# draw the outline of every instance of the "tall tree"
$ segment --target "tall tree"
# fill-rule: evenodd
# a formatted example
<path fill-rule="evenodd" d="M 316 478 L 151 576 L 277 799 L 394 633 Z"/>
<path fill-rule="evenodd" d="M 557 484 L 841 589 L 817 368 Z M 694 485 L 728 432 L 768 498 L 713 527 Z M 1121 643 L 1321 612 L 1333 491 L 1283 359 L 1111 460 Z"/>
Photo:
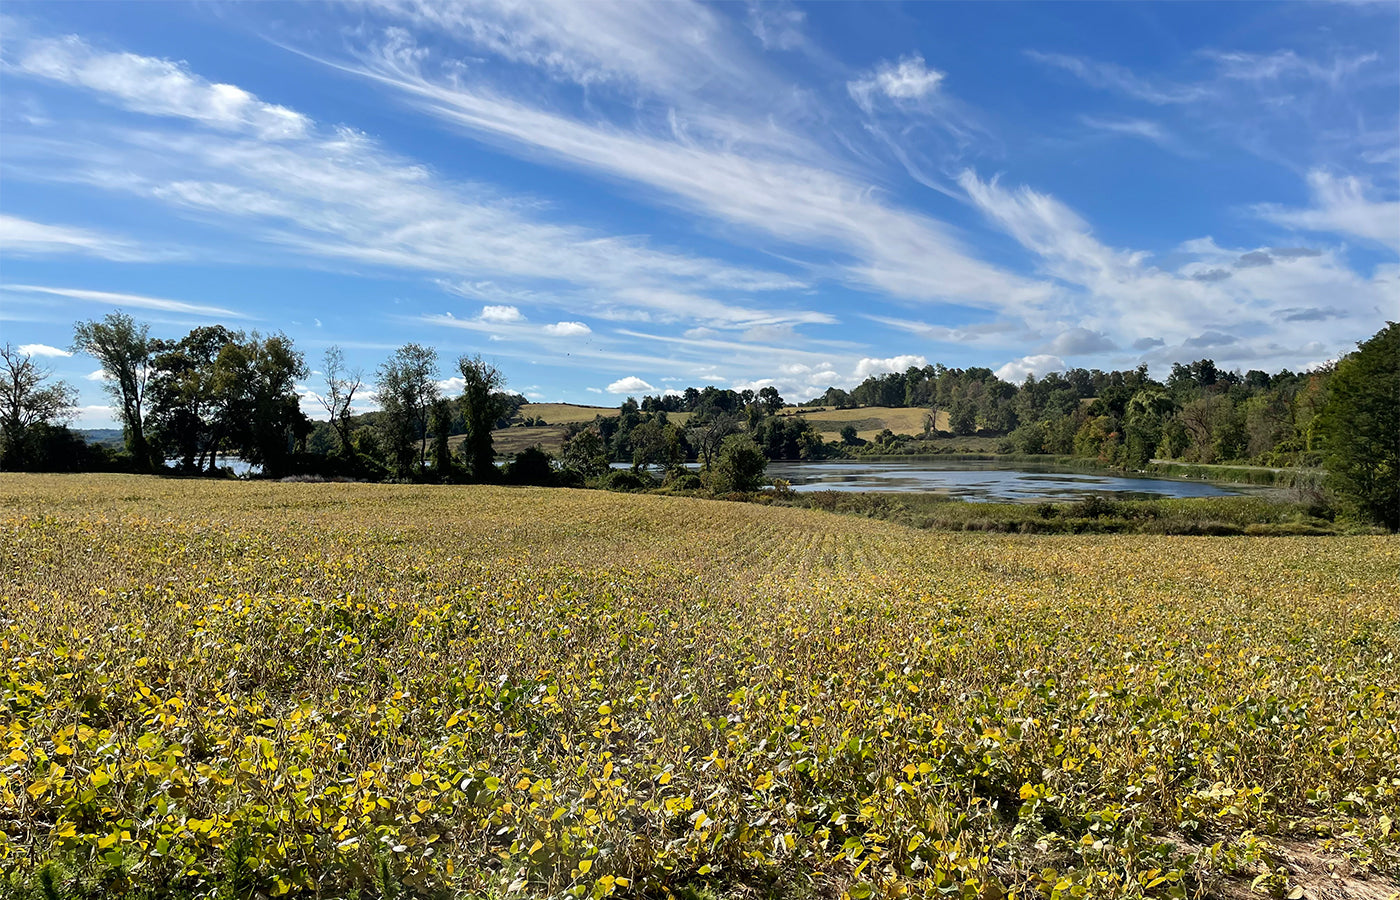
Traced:
<path fill-rule="evenodd" d="M 77 392 L 64 381 L 47 385 L 43 384 L 53 375 L 51 370 L 34 363 L 32 355 L 20 352 L 7 343 L 0 350 L 0 464 L 9 469 L 17 463 L 25 435 L 32 426 L 40 424 L 65 423 L 71 420 L 77 400 Z"/>
<path fill-rule="evenodd" d="M 339 439 L 341 452 L 347 457 L 353 457 L 354 453 L 351 441 L 350 410 L 355 394 L 361 389 L 363 381 L 362 369 L 347 369 L 341 348 L 335 344 L 326 349 L 323 361 L 323 376 L 326 386 L 326 393 L 318 395 L 318 400 L 328 413 L 331 426 Z"/>
<path fill-rule="evenodd" d="M 151 369 L 151 343 L 148 324 L 135 322 L 132 317 L 115 311 L 99 321 L 78 322 L 75 326 L 73 349 L 96 358 L 107 377 L 106 388 L 119 405 L 119 413 L 125 432 L 128 450 L 139 468 L 150 469 L 155 463 L 145 434 L 146 388 Z"/>
<path fill-rule="evenodd" d="M 429 419 L 429 427 L 433 437 L 433 445 L 432 454 L 434 474 L 445 481 L 455 473 L 449 441 L 453 417 L 452 401 L 440 397 L 433 402 Z"/>
<path fill-rule="evenodd" d="M 740 431 L 740 422 L 737 414 L 718 412 L 707 417 L 700 415 L 692 418 L 687 429 L 687 442 L 695 449 L 703 469 L 709 469 L 713 463 L 724 440 L 728 437 Z"/>
<path fill-rule="evenodd" d="M 1365 518 L 1394 532 L 1400 529 L 1400 324 L 1390 322 L 1374 336 L 1358 345 L 1358 350 L 1339 361 L 1331 380 L 1329 396 L 1321 415 L 1326 448 L 1324 460 L 1334 491 Z"/>
<path fill-rule="evenodd" d="M 380 423 L 382 438 L 391 466 L 399 477 L 414 477 L 425 469 L 429 412 L 438 395 L 437 378 L 437 352 L 432 348 L 414 343 L 402 345 L 380 368 L 378 373 L 377 398 L 381 408 Z"/>
<path fill-rule="evenodd" d="M 246 461 L 260 466 L 268 477 L 279 477 L 291 471 L 294 450 L 310 432 L 310 422 L 301 410 L 296 381 L 307 376 L 304 358 L 286 335 L 278 334 L 263 338 L 255 332 L 250 338 L 225 345 L 219 354 L 217 384 L 230 423 L 229 434 L 230 443 Z"/>
<path fill-rule="evenodd" d="M 499 393 L 506 383 L 503 374 L 494 366 L 486 362 L 479 356 L 461 356 L 458 361 L 458 369 L 465 383 L 461 400 L 466 426 L 465 440 L 460 449 L 470 478 L 476 481 L 494 480 L 496 476 L 492 432 L 505 409 Z"/>
<path fill-rule="evenodd" d="M 609 468 L 605 442 L 596 428 L 586 428 L 571 436 L 565 438 L 562 447 L 561 460 L 566 468 L 575 470 L 586 478 L 598 477 L 607 472 Z"/>
<path fill-rule="evenodd" d="M 161 448 L 163 456 L 173 455 L 179 458 L 182 469 L 193 472 L 214 464 L 223 433 L 229 425 L 220 394 L 216 388 L 217 361 L 225 345 L 244 339 L 242 335 L 217 325 L 195 328 L 179 341 L 152 340 L 151 374 L 148 387 L 150 405 L 146 425 L 153 443 Z"/>

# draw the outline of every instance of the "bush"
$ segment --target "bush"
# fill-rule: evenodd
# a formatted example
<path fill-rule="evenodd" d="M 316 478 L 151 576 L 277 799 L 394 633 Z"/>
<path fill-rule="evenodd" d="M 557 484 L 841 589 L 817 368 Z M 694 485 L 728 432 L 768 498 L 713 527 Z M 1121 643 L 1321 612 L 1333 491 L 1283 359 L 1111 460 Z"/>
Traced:
<path fill-rule="evenodd" d="M 664 483 L 665 487 L 673 491 L 698 491 L 703 489 L 703 481 L 697 473 L 686 469 L 673 469 Z"/>
<path fill-rule="evenodd" d="M 552 456 L 537 445 L 518 452 L 505 466 L 504 479 L 508 484 L 521 485 L 550 486 L 556 483 Z"/>
<path fill-rule="evenodd" d="M 648 483 L 637 473 L 625 469 L 611 472 L 602 479 L 603 487 L 608 490 L 629 492 L 644 489 Z"/>
<path fill-rule="evenodd" d="M 767 462 L 765 455 L 751 438 L 743 434 L 736 434 L 726 438 L 721 446 L 716 463 L 704 476 L 708 488 L 717 494 L 756 492 L 762 484 Z"/>

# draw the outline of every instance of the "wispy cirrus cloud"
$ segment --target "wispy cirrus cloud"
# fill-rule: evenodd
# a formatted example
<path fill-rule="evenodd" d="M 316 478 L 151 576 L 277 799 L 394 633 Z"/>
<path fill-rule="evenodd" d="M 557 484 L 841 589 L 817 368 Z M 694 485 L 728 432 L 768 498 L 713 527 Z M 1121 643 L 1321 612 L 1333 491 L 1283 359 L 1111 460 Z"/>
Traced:
<path fill-rule="evenodd" d="M 130 110 L 155 115 L 191 118 L 218 129 L 235 132 L 252 132 L 266 139 L 293 139 L 306 135 L 311 122 L 304 116 L 285 107 L 264 102 L 234 85 L 209 82 L 196 76 L 176 62 L 128 53 L 112 53 L 95 48 L 79 37 L 71 36 L 33 39 L 25 43 L 13 62 L 5 67 L 12 71 L 90 89 Z"/>
<path fill-rule="evenodd" d="M 222 318 L 247 319 L 247 315 L 229 308 L 135 294 L 96 290 L 21 284 L 0 284 L 0 292 L 49 296 L 116 307 L 134 308 L 192 315 L 204 318 Z"/>
<path fill-rule="evenodd" d="M 1105 118 L 1083 115 L 1078 119 L 1085 126 L 1099 133 L 1140 139 L 1147 141 L 1171 152 L 1186 156 L 1195 156 L 1199 155 L 1171 131 L 1160 123 L 1149 119 L 1131 118 Z"/>
<path fill-rule="evenodd" d="M 1307 182 L 1313 201 L 1312 206 L 1304 209 L 1289 208 L 1274 204 L 1261 204 L 1255 207 L 1256 214 L 1267 220 L 1298 230 L 1349 235 L 1378 243 L 1400 253 L 1400 200 L 1374 199 L 1375 190 L 1362 179 L 1355 176 L 1340 176 L 1324 170 L 1313 170 L 1308 175 Z"/>
<path fill-rule="evenodd" d="M 170 256 L 144 249 L 132 241 L 87 228 L 39 223 L 12 215 L 0 214 L 0 252 L 7 256 L 40 256 L 74 253 L 115 261 L 138 261 L 155 259 Z"/>
<path fill-rule="evenodd" d="M 801 287 L 803 282 L 789 275 L 648 247 L 643 241 L 540 220 L 530 212 L 535 203 L 506 196 L 486 185 L 450 183 L 424 167 L 390 153 L 371 137 L 347 128 L 325 128 L 303 115 L 204 80 L 181 65 L 125 53 L 105 53 L 71 37 L 22 47 L 11 71 L 95 93 L 105 101 L 161 120 L 145 128 L 99 128 L 102 141 L 43 139 L 10 142 L 11 155 L 24 159 L 32 173 L 155 201 L 185 215 L 222 225 L 236 221 L 246 234 L 298 256 L 342 260 L 445 277 L 490 274 L 506 282 L 566 284 L 576 290 L 605 293 L 614 305 L 652 309 L 651 295 L 682 290 L 700 301 L 683 307 L 667 305 L 667 315 L 706 318 L 723 327 L 732 318 L 774 317 L 799 322 L 831 322 L 830 315 L 775 311 L 727 315 L 732 306 L 706 293 L 763 292 Z M 273 128 L 285 119 L 297 127 Z"/>
<path fill-rule="evenodd" d="M 1201 85 L 1171 83 L 1143 78 L 1126 67 L 1113 63 L 1093 60 L 1071 55 L 1028 50 L 1026 56 L 1051 67 L 1067 72 L 1093 87 L 1112 91 L 1157 105 L 1188 104 L 1201 100 L 1210 94 L 1210 89 Z"/>
<path fill-rule="evenodd" d="M 1045 287 L 980 259 L 941 221 L 882 201 L 849 165 L 827 164 L 800 135 L 773 141 L 784 133 L 780 126 L 751 123 L 734 126 L 723 141 L 686 130 L 684 113 L 672 111 L 667 132 L 587 121 L 451 77 L 450 71 L 430 75 L 424 64 L 429 57 L 407 34 L 394 31 L 354 61 L 329 63 L 397 90 L 417 108 L 490 141 L 506 141 L 511 147 L 544 153 L 562 165 L 625 179 L 655 191 L 657 199 L 829 259 L 834 249 L 847 259 L 830 269 L 846 280 L 911 300 L 963 302 L 991 306 L 1013 306 L 1046 297 Z M 764 140 L 747 144 L 732 135 L 764 134 Z"/>
<path fill-rule="evenodd" d="M 1208 238 L 1185 242 L 1177 251 L 1191 260 L 1172 272 L 1151 264 L 1148 253 L 1115 249 L 1100 242 L 1080 216 L 1054 197 L 1026 187 L 1008 188 L 966 170 L 958 179 L 974 203 L 996 224 L 1041 259 L 1045 272 L 1067 285 L 1056 318 L 1071 327 L 1049 344 L 1043 356 L 1108 352 L 1115 346 L 1130 346 L 1159 363 L 1194 357 L 1209 349 L 1235 364 L 1283 364 L 1325 346 L 1343 346 L 1348 335 L 1373 331 L 1400 299 L 1400 265 L 1380 265 L 1370 278 L 1355 273 L 1334 252 L 1303 247 L 1242 250 L 1221 247 Z M 1345 314 L 1323 322 L 1288 319 L 1286 310 L 1316 307 L 1317 298 L 1347 296 L 1351 302 Z M 1040 331 L 1050 331 L 1056 321 L 1049 319 L 1030 323 Z M 1228 277 L 1201 277 L 1216 272 L 1228 272 Z"/>

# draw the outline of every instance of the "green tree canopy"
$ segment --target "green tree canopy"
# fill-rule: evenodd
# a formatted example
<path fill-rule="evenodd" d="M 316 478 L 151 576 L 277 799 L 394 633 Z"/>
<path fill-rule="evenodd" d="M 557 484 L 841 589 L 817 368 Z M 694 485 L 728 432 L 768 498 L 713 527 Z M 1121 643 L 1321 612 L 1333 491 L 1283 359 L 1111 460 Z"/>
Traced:
<path fill-rule="evenodd" d="M 105 387 L 117 402 L 119 414 L 126 434 L 127 448 L 139 468 L 148 469 L 155 463 L 146 437 L 144 420 L 147 408 L 146 389 L 151 369 L 152 342 L 149 336 L 149 327 L 118 311 L 110 314 L 99 321 L 78 322 L 75 326 L 73 349 L 96 358 L 106 376 Z"/>
<path fill-rule="evenodd" d="M 756 491 L 761 487 L 768 460 L 756 443 L 747 434 L 734 434 L 726 438 L 721 445 L 717 459 L 707 474 L 712 489 L 719 493 Z"/>
<path fill-rule="evenodd" d="M 1394 532 L 1400 529 L 1400 325 L 1390 322 L 1374 336 L 1358 345 L 1358 350 L 1339 361 L 1331 380 L 1329 396 L 1321 414 L 1326 450 L 1324 460 L 1334 492 L 1363 517 Z"/>
<path fill-rule="evenodd" d="M 458 368 L 464 382 L 463 393 L 461 400 L 466 426 L 466 435 L 460 450 L 469 477 L 478 482 L 495 480 L 498 474 L 494 464 L 494 450 L 492 432 L 505 409 L 504 399 L 498 394 L 505 384 L 505 377 L 496 367 L 486 362 L 479 356 L 461 356 L 458 361 Z"/>

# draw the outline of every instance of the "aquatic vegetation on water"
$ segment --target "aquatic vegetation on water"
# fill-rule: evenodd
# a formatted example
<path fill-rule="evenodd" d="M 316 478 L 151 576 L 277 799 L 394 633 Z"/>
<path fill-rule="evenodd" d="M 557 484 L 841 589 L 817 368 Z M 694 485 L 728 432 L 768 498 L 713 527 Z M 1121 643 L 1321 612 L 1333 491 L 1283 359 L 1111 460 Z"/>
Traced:
<path fill-rule="evenodd" d="M 812 511 L 661 497 L 533 489 L 195 483 L 120 477 L 0 479 L 0 867 L 16 885 L 103 896 L 138 887 L 199 895 L 480 895 L 663 896 L 702 886 L 782 896 L 1163 897 L 1218 895 L 1236 882 L 1283 896 L 1298 888 L 1284 848 L 1302 846 L 1375 885 L 1400 876 L 1400 541 L 1386 537 L 1217 538 L 934 534 Z"/>

